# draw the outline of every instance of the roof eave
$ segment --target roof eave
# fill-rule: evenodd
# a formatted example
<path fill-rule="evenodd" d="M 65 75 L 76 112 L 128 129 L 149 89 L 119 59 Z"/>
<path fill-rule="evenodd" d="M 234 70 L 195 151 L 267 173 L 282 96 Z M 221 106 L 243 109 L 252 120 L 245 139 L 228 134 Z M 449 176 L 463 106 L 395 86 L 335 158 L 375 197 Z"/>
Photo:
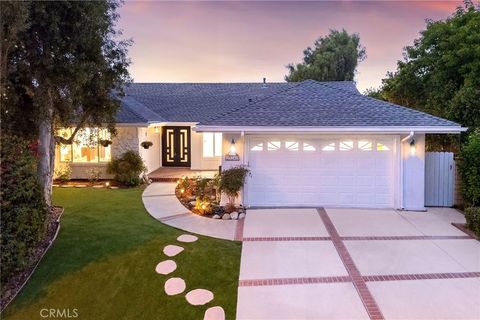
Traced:
<path fill-rule="evenodd" d="M 458 126 L 385 126 L 381 127 L 377 126 L 369 127 L 364 126 L 360 127 L 348 126 L 350 127 L 332 127 L 334 126 L 325 127 L 279 126 L 224 126 L 202 125 L 198 125 L 194 127 L 194 131 L 201 132 L 234 132 L 257 133 L 277 133 L 281 132 L 296 133 L 367 133 L 376 134 L 380 133 L 399 134 L 413 131 L 417 133 L 422 133 L 457 134 L 465 131 L 468 129 Z"/>

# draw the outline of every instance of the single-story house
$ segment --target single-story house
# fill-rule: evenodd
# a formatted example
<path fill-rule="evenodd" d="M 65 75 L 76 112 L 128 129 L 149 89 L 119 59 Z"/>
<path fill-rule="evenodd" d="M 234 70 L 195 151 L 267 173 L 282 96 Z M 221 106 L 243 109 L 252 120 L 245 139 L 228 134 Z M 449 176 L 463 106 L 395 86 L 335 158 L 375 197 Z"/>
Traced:
<path fill-rule="evenodd" d="M 322 82 L 308 80 L 296 83 L 195 83 L 135 83 L 128 86 L 117 116 L 118 133 L 110 146 L 104 147 L 85 138 L 92 129 L 96 131 L 100 139 L 109 136 L 103 129 L 87 128 L 72 146 L 59 146 L 56 158 L 57 163 L 70 162 L 73 178 L 86 178 L 88 169 L 96 168 L 103 170 L 110 159 L 129 149 L 137 150 L 144 160 L 149 173 L 161 167 L 188 167 L 194 170 L 215 170 L 245 164 L 252 170 L 242 194 L 242 201 L 247 206 L 337 206 L 383 208 L 401 208 L 409 210 L 424 210 L 425 152 L 425 133 L 458 133 L 464 130 L 459 124 L 401 106 L 368 97 L 359 93 L 352 81 Z M 154 145 L 147 149 L 140 147 L 143 141 L 151 141 Z"/>

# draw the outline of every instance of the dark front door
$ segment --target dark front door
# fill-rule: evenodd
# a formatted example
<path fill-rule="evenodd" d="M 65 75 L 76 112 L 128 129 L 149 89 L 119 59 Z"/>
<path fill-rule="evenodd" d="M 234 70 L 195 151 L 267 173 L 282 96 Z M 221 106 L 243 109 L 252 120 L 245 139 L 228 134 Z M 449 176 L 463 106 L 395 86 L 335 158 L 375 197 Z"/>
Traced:
<path fill-rule="evenodd" d="M 190 127 L 179 127 L 167 126 L 162 128 L 162 165 L 166 167 L 168 166 L 175 167 L 190 167 L 191 163 L 190 154 L 190 145 L 191 141 L 190 134 Z"/>

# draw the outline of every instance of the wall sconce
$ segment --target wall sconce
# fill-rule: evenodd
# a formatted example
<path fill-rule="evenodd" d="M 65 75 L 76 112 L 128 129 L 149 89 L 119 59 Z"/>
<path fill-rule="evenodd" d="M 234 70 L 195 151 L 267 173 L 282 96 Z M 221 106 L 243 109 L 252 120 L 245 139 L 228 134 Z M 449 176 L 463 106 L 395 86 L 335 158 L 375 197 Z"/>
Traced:
<path fill-rule="evenodd" d="M 411 156 L 415 156 L 416 152 L 415 141 L 413 138 L 410 142 L 410 154 Z"/>
<path fill-rule="evenodd" d="M 232 156 L 237 154 L 235 143 L 235 140 L 233 139 L 232 138 L 231 143 L 229 150 L 229 155 L 233 155 Z"/>

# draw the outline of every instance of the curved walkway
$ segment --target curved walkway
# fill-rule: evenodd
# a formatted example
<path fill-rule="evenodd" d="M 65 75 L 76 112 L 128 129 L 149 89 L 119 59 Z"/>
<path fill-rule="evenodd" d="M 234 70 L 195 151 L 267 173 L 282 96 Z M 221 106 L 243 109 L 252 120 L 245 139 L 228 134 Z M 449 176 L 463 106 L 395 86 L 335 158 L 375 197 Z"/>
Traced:
<path fill-rule="evenodd" d="M 147 211 L 151 216 L 165 224 L 180 229 L 190 232 L 211 237 L 229 240 L 241 240 L 241 230 L 244 220 L 219 220 L 203 217 L 192 213 L 181 204 L 175 195 L 175 191 L 176 183 L 161 182 L 159 183 L 153 183 L 146 188 L 142 195 L 142 200 Z"/>

